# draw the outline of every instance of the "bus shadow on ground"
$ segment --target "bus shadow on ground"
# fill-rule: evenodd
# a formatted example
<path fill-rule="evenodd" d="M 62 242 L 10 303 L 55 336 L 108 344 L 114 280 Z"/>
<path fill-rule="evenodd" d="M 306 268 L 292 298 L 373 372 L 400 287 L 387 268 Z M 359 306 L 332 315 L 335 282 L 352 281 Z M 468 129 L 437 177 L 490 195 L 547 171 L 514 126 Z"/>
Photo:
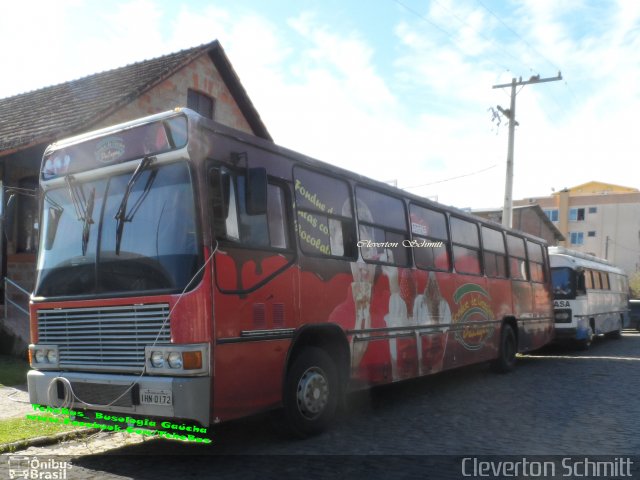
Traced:
<path fill-rule="evenodd" d="M 284 455 L 293 450 L 298 451 L 306 445 L 316 442 L 318 438 L 325 438 L 329 443 L 337 437 L 346 436 L 357 436 L 357 432 L 362 432 L 371 428 L 372 419 L 379 423 L 384 418 L 389 420 L 406 408 L 417 408 L 417 405 L 440 395 L 454 395 L 458 389 L 475 382 L 479 384 L 496 375 L 490 372 L 487 364 L 476 364 L 421 378 L 416 378 L 352 393 L 348 396 L 346 404 L 339 409 L 332 427 L 319 437 L 300 439 L 292 435 L 283 425 L 282 412 L 278 410 L 227 422 L 213 426 L 209 430 L 212 443 L 207 445 L 191 442 L 174 441 L 165 439 L 150 439 L 142 443 L 126 446 L 106 452 L 105 456 L 118 456 L 122 455 L 147 456 L 201 455 L 208 456 L 245 456 L 249 452 L 257 452 L 258 456 L 275 452 L 279 455 Z M 80 461 L 88 466 L 95 460 L 98 461 L 101 455 L 84 457 Z"/>

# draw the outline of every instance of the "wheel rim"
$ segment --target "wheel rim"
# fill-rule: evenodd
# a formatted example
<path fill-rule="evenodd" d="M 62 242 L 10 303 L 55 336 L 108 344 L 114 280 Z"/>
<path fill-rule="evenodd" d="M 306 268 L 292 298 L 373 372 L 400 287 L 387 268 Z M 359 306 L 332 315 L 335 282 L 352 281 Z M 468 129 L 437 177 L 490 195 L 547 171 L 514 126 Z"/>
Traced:
<path fill-rule="evenodd" d="M 297 404 L 300 412 L 306 419 L 314 419 L 321 415 L 328 403 L 329 395 L 329 384 L 326 376 L 322 369 L 316 367 L 312 367 L 305 371 L 303 375 L 301 376 L 297 386 Z"/>

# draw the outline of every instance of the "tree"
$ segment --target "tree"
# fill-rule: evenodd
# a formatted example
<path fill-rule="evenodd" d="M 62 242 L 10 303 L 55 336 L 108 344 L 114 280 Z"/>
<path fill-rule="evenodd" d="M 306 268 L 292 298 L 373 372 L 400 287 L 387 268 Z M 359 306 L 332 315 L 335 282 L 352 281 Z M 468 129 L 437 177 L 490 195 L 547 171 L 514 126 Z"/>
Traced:
<path fill-rule="evenodd" d="M 640 272 L 634 272 L 629 278 L 629 286 L 631 293 L 631 297 L 634 298 L 640 298 Z"/>

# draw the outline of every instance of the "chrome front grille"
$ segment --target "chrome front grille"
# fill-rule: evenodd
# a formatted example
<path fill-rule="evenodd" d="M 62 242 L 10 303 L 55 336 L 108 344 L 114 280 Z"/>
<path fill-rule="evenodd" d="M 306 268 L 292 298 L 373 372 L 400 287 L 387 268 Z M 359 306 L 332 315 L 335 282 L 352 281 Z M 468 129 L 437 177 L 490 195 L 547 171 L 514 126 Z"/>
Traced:
<path fill-rule="evenodd" d="M 89 308 L 45 309 L 37 311 L 39 339 L 39 343 L 57 345 L 59 349 L 59 361 L 61 368 L 92 370 L 131 371 L 141 371 L 144 366 L 144 358 L 145 346 L 153 344 L 157 340 L 157 344 L 166 344 L 170 342 L 170 321 L 162 328 L 163 324 L 169 313 L 169 304 L 148 304 Z"/>

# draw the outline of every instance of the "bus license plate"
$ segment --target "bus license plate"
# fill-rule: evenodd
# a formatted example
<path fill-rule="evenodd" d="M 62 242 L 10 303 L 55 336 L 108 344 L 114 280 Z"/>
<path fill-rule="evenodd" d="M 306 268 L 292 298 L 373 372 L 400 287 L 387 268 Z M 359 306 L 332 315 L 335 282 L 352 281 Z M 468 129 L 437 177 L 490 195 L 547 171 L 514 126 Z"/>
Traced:
<path fill-rule="evenodd" d="M 140 389 L 140 404 L 161 405 L 172 405 L 172 395 L 170 390 L 158 390 Z"/>

